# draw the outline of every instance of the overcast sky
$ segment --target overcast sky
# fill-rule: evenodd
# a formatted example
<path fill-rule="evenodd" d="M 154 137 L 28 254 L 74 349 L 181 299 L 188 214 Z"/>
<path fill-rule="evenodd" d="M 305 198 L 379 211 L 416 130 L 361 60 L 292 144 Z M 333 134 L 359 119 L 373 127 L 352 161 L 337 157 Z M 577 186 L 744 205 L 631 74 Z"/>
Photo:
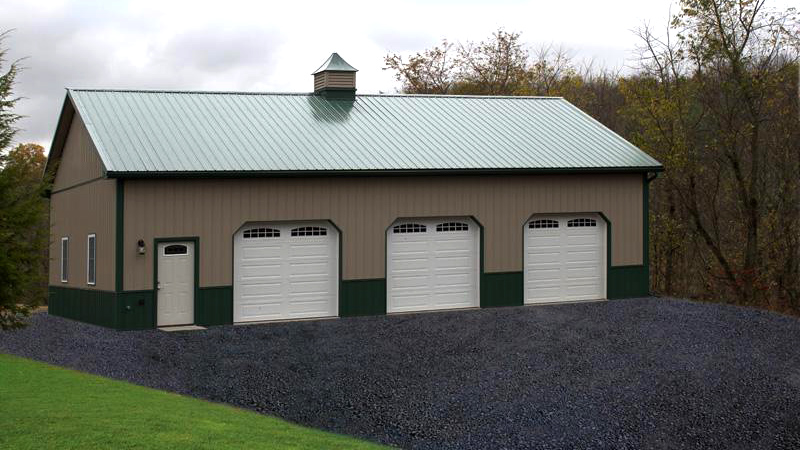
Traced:
<path fill-rule="evenodd" d="M 672 0 L 562 0 L 558 1 L 466 0 L 327 2 L 284 1 L 280 2 L 139 0 L 135 1 L 1 0 L 0 5 L 0 30 L 15 29 L 7 43 L 11 58 L 25 57 L 26 69 L 20 77 L 16 92 L 26 98 L 18 104 L 18 112 L 27 116 L 20 124 L 19 142 L 37 142 L 49 148 L 66 87 L 310 92 L 312 85 L 311 73 L 335 50 L 357 69 L 359 93 L 393 92 L 399 87 L 389 72 L 381 70 L 386 53 L 412 53 L 433 46 L 445 37 L 452 41 L 482 40 L 499 27 L 522 33 L 523 40 L 533 46 L 548 42 L 567 47 L 579 58 L 593 58 L 609 67 L 623 68 L 637 43 L 631 31 L 646 21 L 661 27 L 665 25 Z"/>

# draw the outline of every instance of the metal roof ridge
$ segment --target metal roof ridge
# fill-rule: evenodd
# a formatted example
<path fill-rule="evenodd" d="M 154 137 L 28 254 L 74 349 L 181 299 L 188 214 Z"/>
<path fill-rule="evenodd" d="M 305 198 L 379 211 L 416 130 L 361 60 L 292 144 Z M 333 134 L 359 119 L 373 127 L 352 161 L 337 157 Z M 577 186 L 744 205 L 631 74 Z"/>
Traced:
<path fill-rule="evenodd" d="M 474 98 L 483 99 L 487 98 L 496 99 L 532 99 L 553 100 L 564 99 L 562 96 L 525 96 L 521 95 L 517 96 L 513 95 L 487 95 L 465 94 L 415 94 L 393 93 L 371 93 L 369 94 L 357 94 L 357 96 L 384 97 L 418 97 L 441 98 Z"/>
<path fill-rule="evenodd" d="M 236 91 L 216 90 L 146 89 L 118 88 L 69 88 L 68 86 L 67 90 L 71 92 L 108 92 L 131 93 L 164 93 L 187 94 L 209 94 L 232 95 L 264 95 L 287 96 L 309 96 L 316 95 L 311 92 L 287 92 L 265 91 Z M 459 98 L 482 99 L 526 99 L 549 100 L 563 100 L 564 98 L 560 96 L 535 96 L 491 95 L 447 94 L 415 94 L 393 93 L 367 93 L 365 94 L 356 94 L 357 97 L 409 97 L 432 98 Z"/>
<path fill-rule="evenodd" d="M 142 89 L 120 88 L 71 88 L 67 87 L 66 90 L 72 92 L 108 92 L 131 93 L 164 93 L 187 94 L 212 94 L 235 95 L 274 95 L 297 96 L 310 96 L 315 94 L 308 92 L 285 92 L 263 91 L 236 91 L 214 90 L 200 90 L 162 89 Z"/>

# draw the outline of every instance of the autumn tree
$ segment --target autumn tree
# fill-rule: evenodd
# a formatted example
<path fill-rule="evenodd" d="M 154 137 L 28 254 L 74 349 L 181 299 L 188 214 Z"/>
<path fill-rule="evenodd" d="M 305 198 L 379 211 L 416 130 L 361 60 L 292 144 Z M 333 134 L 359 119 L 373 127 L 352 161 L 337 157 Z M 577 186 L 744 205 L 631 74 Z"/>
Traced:
<path fill-rule="evenodd" d="M 639 33 L 644 46 L 640 76 L 624 83 L 628 100 L 627 113 L 639 122 L 636 143 L 662 160 L 667 169 L 660 201 L 666 204 L 656 206 L 655 245 L 664 244 L 655 253 L 667 258 L 664 284 L 671 290 L 677 262 L 670 257 L 676 251 L 702 262 L 699 268 L 706 291 L 716 291 L 722 298 L 729 294 L 737 303 L 767 306 L 773 297 L 796 298 L 797 282 L 776 286 L 777 279 L 788 281 L 787 273 L 797 273 L 796 238 L 799 217 L 791 199 L 797 199 L 796 169 L 798 135 L 797 84 L 798 46 L 794 10 L 768 11 L 763 1 L 707 0 L 684 0 L 663 38 L 646 28 Z M 787 227 L 775 234 L 764 235 L 766 229 L 775 228 L 777 218 Z M 783 240 L 783 250 L 775 249 L 775 240 Z M 680 275 L 688 281 L 691 270 Z"/>
<path fill-rule="evenodd" d="M 43 197 L 47 184 L 43 180 L 43 170 L 46 159 L 42 147 L 34 144 L 22 144 L 8 152 L 4 152 L 11 143 L 17 131 L 15 124 L 21 117 L 12 110 L 18 101 L 12 90 L 19 70 L 18 63 L 12 62 L 0 76 L 0 328 L 13 328 L 23 325 L 23 318 L 30 312 L 30 307 L 41 303 L 45 296 L 46 249 L 48 240 L 47 211 L 46 202 Z M 7 50 L 0 48 L 0 69 L 6 62 Z M 0 37 L 0 44 L 7 35 L 3 33 Z"/>
<path fill-rule="evenodd" d="M 524 86 L 528 68 L 529 52 L 522 42 L 520 33 L 514 32 L 507 32 L 501 29 L 492 34 L 489 39 L 478 42 L 468 42 L 459 46 L 459 59 L 457 92 L 476 95 L 517 95 Z"/>
<path fill-rule="evenodd" d="M 398 54 L 386 55 L 384 70 L 391 70 L 395 72 L 395 78 L 401 82 L 403 91 L 407 93 L 424 94 L 450 94 L 456 81 L 456 69 L 459 62 L 455 53 L 454 45 L 444 39 L 440 45 L 416 54 L 407 59 Z"/>

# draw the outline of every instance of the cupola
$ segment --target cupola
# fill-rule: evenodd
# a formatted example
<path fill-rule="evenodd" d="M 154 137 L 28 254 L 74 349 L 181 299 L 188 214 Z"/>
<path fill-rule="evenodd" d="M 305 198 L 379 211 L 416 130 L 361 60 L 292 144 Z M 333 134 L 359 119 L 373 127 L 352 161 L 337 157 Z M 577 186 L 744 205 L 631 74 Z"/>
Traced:
<path fill-rule="evenodd" d="M 356 84 L 356 74 L 357 70 L 349 64 L 337 53 L 332 53 L 329 57 L 317 70 L 312 73 L 314 77 L 314 94 L 319 95 L 329 100 L 347 100 L 351 101 L 355 100 Z"/>

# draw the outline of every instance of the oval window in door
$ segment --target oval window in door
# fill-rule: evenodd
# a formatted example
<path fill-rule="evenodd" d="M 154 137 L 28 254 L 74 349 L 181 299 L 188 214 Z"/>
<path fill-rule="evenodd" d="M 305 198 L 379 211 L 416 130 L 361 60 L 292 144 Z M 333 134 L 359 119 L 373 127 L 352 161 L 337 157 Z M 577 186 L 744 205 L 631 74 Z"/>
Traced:
<path fill-rule="evenodd" d="M 177 255 L 183 255 L 188 254 L 188 246 L 181 244 L 173 244 L 164 247 L 164 256 Z"/>

